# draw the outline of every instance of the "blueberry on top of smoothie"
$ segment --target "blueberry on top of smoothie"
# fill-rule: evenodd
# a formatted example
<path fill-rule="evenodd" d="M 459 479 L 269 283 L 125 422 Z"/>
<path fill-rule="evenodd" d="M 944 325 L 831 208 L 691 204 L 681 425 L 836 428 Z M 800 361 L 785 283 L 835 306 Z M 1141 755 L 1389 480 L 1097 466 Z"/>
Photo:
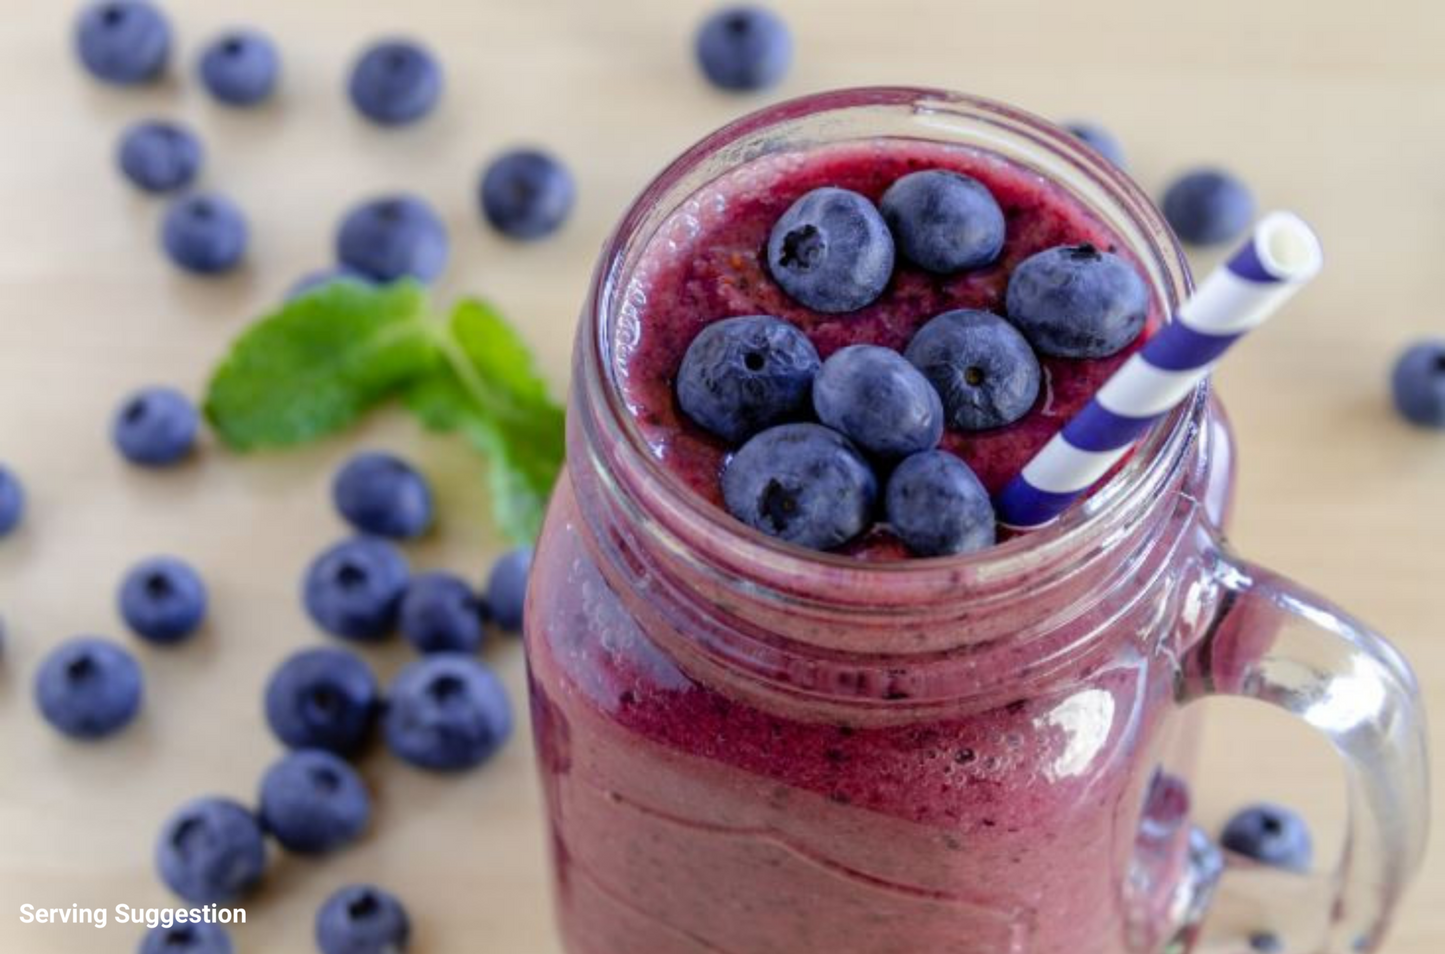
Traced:
<path fill-rule="evenodd" d="M 945 451 L 934 450 L 913 455 L 902 462 L 889 478 L 885 498 L 885 507 L 889 523 L 895 533 L 917 555 L 927 557 L 975 552 L 995 543 L 996 518 L 988 493 L 968 466 L 956 456 Z"/>
<path fill-rule="evenodd" d="M 846 437 L 826 427 L 810 423 L 793 423 L 771 428 L 753 437 L 727 462 L 721 484 L 726 507 L 733 516 L 763 533 L 809 549 L 826 550 L 840 546 L 869 528 L 877 495 L 877 480 L 863 456 Z"/>
<path fill-rule="evenodd" d="M 814 378 L 822 362 L 808 337 L 793 325 L 768 315 L 753 315 L 725 319 L 706 326 L 690 344 L 684 356 L 676 382 L 677 399 L 683 412 L 698 425 L 730 442 L 740 442 L 763 429 L 806 414 Z"/>
<path fill-rule="evenodd" d="M 855 312 L 879 299 L 891 278 L 895 256 L 893 237 L 877 208 L 863 195 L 846 189 L 823 187 L 811 191 L 796 201 L 775 224 L 767 245 L 767 259 L 772 276 L 791 297 L 807 307 L 826 313 Z"/>
<path fill-rule="evenodd" d="M 813 384 L 813 405 L 819 421 L 849 438 L 869 454 L 887 461 L 936 447 L 943 433 L 943 409 L 939 395 L 926 378 L 894 350 L 871 345 L 852 345 L 835 352 L 823 365 Z"/>
<path fill-rule="evenodd" d="M 893 232 L 899 254 L 908 261 L 929 272 L 947 274 L 988 265 L 996 260 L 1002 250 L 1006 230 L 1004 216 L 997 202 L 987 188 L 975 179 L 955 172 L 934 169 L 912 173 L 897 180 L 884 194 L 880 202 L 881 213 Z"/>
<path fill-rule="evenodd" d="M 948 426 L 961 430 L 974 431 L 1005 426 L 1025 416 L 1035 404 L 1041 387 L 1042 374 L 1038 359 L 1026 339 L 1013 325 L 986 311 L 960 309 L 939 314 L 920 329 L 906 348 L 905 358 L 921 371 L 941 396 Z"/>
<path fill-rule="evenodd" d="M 1144 328 L 1149 309 L 1148 291 L 1135 268 L 1123 258 L 1086 244 L 1054 247 L 1035 254 L 1021 263 L 1011 275 L 1006 294 L 1007 315 L 1040 354 L 1068 358 L 1101 358 L 1115 354 L 1133 342 Z"/>

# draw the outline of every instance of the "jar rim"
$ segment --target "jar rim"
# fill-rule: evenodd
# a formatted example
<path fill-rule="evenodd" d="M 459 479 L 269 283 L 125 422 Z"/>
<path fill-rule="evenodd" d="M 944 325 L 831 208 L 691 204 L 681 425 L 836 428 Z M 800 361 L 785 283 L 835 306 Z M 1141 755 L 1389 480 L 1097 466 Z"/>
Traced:
<path fill-rule="evenodd" d="M 579 340 L 578 369 L 593 399 L 581 405 L 615 465 L 619 450 L 636 469 L 631 482 L 651 504 L 666 496 L 666 515 L 687 520 L 695 531 L 726 542 L 729 566 L 747 569 L 750 582 L 764 588 L 795 589 L 783 583 L 825 574 L 837 593 L 876 592 L 881 587 L 926 593 L 957 586 L 960 580 L 998 581 L 1057 562 L 1118 532 L 1139 516 L 1180 471 L 1206 412 L 1208 381 L 1141 439 L 1134 452 L 1092 495 L 1047 526 L 975 553 L 884 562 L 864 561 L 848 555 L 812 551 L 781 541 L 743 524 L 700 496 L 657 458 L 625 402 L 613 353 L 613 324 L 627 289 L 626 256 L 652 208 L 664 199 L 684 175 L 718 153 L 764 131 L 819 114 L 875 107 L 911 109 L 942 131 L 945 123 L 961 120 L 988 123 L 1025 136 L 1093 184 L 1136 229 L 1145 246 L 1129 245 L 1148 267 L 1168 321 L 1193 288 L 1185 254 L 1156 206 L 1132 179 L 1065 130 L 1029 112 L 987 98 L 924 87 L 889 86 L 842 89 L 787 100 L 745 116 L 709 134 L 668 164 L 633 201 L 604 247 L 594 278 Z"/>

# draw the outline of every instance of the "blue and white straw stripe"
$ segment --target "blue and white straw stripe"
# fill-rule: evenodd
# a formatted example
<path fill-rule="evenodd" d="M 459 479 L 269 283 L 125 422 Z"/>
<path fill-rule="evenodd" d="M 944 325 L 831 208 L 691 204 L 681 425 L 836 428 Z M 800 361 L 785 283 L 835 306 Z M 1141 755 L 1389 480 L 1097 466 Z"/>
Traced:
<path fill-rule="evenodd" d="M 1190 394 L 1220 358 L 1237 341 L 1268 318 L 1320 270 L 1323 256 L 1318 238 L 1305 222 L 1291 213 L 1275 212 L 1260 220 L 1248 241 L 1206 279 L 1170 323 L 1166 324 L 1107 381 L 1090 402 L 1026 466 L 1003 490 L 995 501 L 1002 523 L 1020 529 L 1037 527 L 1052 521 L 1110 470 L 1122 458 L 1137 438 Z"/>

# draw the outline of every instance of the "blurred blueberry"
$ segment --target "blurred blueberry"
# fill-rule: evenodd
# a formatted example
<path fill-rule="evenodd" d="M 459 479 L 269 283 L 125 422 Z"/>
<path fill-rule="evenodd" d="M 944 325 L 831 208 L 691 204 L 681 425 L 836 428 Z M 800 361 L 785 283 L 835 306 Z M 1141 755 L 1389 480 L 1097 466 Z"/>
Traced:
<path fill-rule="evenodd" d="M 280 57 L 275 45 L 269 37 L 255 30 L 242 29 L 227 32 L 207 45 L 201 57 L 199 71 L 203 84 L 217 100 L 232 106 L 252 106 L 268 98 L 276 86 L 280 68 Z"/>
<path fill-rule="evenodd" d="M 138 954 L 234 954 L 234 946 L 225 929 L 218 924 L 206 922 L 175 924 L 169 927 L 158 925 L 147 932 L 138 950 Z"/>
<path fill-rule="evenodd" d="M 342 265 L 355 270 L 380 283 L 409 277 L 425 282 L 433 281 L 444 271 L 449 255 L 449 242 L 445 226 L 436 211 L 422 198 L 404 194 L 393 194 L 367 200 L 349 212 L 340 225 L 336 242 L 337 257 Z"/>
<path fill-rule="evenodd" d="M 774 13 L 758 6 L 738 5 L 720 9 L 704 20 L 695 38 L 695 54 L 705 76 L 716 87 L 730 91 L 755 91 L 772 87 L 782 80 L 791 64 L 793 48 L 792 38 L 786 23 Z"/>
<path fill-rule="evenodd" d="M 1313 855 L 1312 839 L 1308 826 L 1297 813 L 1285 807 L 1271 804 L 1257 804 L 1240 811 L 1227 822 L 1220 839 L 1221 844 L 1224 848 L 1265 865 L 1303 872 L 1310 868 Z"/>
<path fill-rule="evenodd" d="M 362 659 L 350 651 L 331 647 L 300 650 L 286 659 L 271 676 L 265 692 L 264 706 L 268 724 L 278 739 L 288 747 L 323 749 L 341 755 L 354 755 L 365 743 L 381 707 L 380 688 L 371 670 Z"/>
<path fill-rule="evenodd" d="M 1445 339 L 1420 341 L 1403 352 L 1397 360 L 1392 373 L 1392 388 L 1395 405 L 1401 415 L 1411 422 L 1422 427 L 1445 428 Z"/>
<path fill-rule="evenodd" d="M 340 889 L 324 902 L 316 916 L 315 935 L 320 954 L 402 954 L 410 944 L 410 925 L 408 916 L 402 904 L 394 895 L 372 885 L 352 885 Z"/>
<path fill-rule="evenodd" d="M 1117 167 L 1124 168 L 1126 164 L 1124 152 L 1118 139 L 1110 131 L 1095 123 L 1084 121 L 1075 121 L 1065 125 L 1066 130 L 1084 142 Z"/>
<path fill-rule="evenodd" d="M 22 485 L 14 472 L 0 463 L 0 539 L 14 530 L 19 524 L 24 514 L 25 506 L 25 493 Z"/>
<path fill-rule="evenodd" d="M 498 156 L 485 168 L 480 187 L 480 203 L 485 218 L 498 231 L 511 238 L 523 240 L 539 239 L 556 231 L 567 219 L 576 198 L 575 183 L 568 169 L 549 153 L 533 149 L 515 149 Z"/>
<path fill-rule="evenodd" d="M 117 732 L 131 722 L 140 709 L 143 694 L 141 669 L 129 652 L 117 644 L 94 637 L 76 637 L 58 646 L 45 657 L 36 673 L 34 688 L 37 704 L 43 716 L 54 728 L 73 738 L 87 740 L 99 739 Z"/>
<path fill-rule="evenodd" d="M 364 783 L 352 767 L 330 752 L 313 749 L 289 753 L 274 763 L 265 774 L 260 785 L 258 814 L 265 829 L 287 850 L 304 854 L 319 854 L 332 851 L 356 840 L 365 830 L 371 816 L 371 800 Z"/>
<path fill-rule="evenodd" d="M 386 40 L 368 47 L 353 67 L 348 88 L 353 105 L 367 118 L 381 125 L 402 125 L 421 119 L 433 109 L 442 92 L 442 73 L 438 63 L 430 51 L 416 43 L 404 40 Z"/>
<path fill-rule="evenodd" d="M 162 224 L 162 244 L 171 260 L 183 270 L 199 275 L 213 275 L 229 271 L 239 264 L 245 253 L 249 235 L 248 223 L 239 207 L 229 199 L 216 193 L 203 193 L 175 199 L 166 210 Z"/>
<path fill-rule="evenodd" d="M 1227 242 L 1242 235 L 1250 225 L 1255 213 L 1255 199 L 1246 185 L 1232 174 L 1220 169 L 1201 169 L 1186 173 L 1169 186 L 1162 199 L 1162 210 L 1169 224 L 1183 241 L 1198 245 L 1211 245 Z"/>
<path fill-rule="evenodd" d="M 430 487 L 425 477 L 404 460 L 392 454 L 380 452 L 361 452 L 350 458 L 338 472 L 333 482 L 333 500 L 340 514 L 360 532 L 403 540 L 420 536 L 430 527 L 433 517 L 433 499 Z"/>
<path fill-rule="evenodd" d="M 398 624 L 404 637 L 421 653 L 450 652 L 475 653 L 484 640 L 484 623 L 490 614 L 486 605 L 463 579 L 452 574 L 434 571 L 413 576 L 401 604 Z"/>
<path fill-rule="evenodd" d="M 205 584 L 193 568 L 179 559 L 161 556 L 145 560 L 133 567 L 123 580 L 118 599 L 121 614 L 128 626 L 139 636 L 153 643 L 173 644 L 184 640 L 195 632 L 206 614 L 208 598 Z"/>
<path fill-rule="evenodd" d="M 489 575 L 486 591 L 486 602 L 497 625 L 505 631 L 516 632 L 522 630 L 525 600 L 534 548 L 527 546 L 511 550 L 496 561 Z"/>
<path fill-rule="evenodd" d="M 129 461 L 140 466 L 159 467 L 175 464 L 189 455 L 194 446 L 199 425 L 199 415 L 189 399 L 177 390 L 167 387 L 156 386 L 143 389 L 128 396 L 115 414 L 112 424 L 112 438 L 120 453 Z"/>
<path fill-rule="evenodd" d="M 160 120 L 136 122 L 125 131 L 119 147 L 117 160 L 122 173 L 138 188 L 149 193 L 163 193 L 183 188 L 191 184 L 199 172 L 203 159 L 203 148 L 198 138 L 187 128 L 176 123 Z"/>
<path fill-rule="evenodd" d="M 74 38 L 77 52 L 86 69 L 99 80 L 118 85 L 132 85 L 154 80 L 164 72 L 170 52 L 171 29 L 163 14 L 152 4 L 143 0 L 103 0 L 86 6 L 77 21 Z"/>
<path fill-rule="evenodd" d="M 513 718 L 505 689 L 495 674 L 475 657 L 454 653 L 440 653 L 424 656 L 403 669 L 389 685 L 382 729 L 388 748 L 398 757 L 415 766 L 438 771 L 458 771 L 480 765 L 499 750 L 512 732 Z"/>
<path fill-rule="evenodd" d="M 319 627 L 334 635 L 353 640 L 378 640 L 390 635 L 395 625 L 397 613 L 408 582 L 409 572 L 406 560 L 395 546 L 385 540 L 358 536 L 333 545 L 317 557 L 308 568 L 303 585 L 303 601 L 308 613 Z"/>
<path fill-rule="evenodd" d="M 163 827 L 156 849 L 156 863 L 163 882 L 180 897 L 195 904 L 223 903 L 237 899 L 256 885 L 264 872 L 266 855 L 262 831 L 256 818 L 238 803 L 226 798 L 204 797 L 190 801 L 169 818 Z"/>

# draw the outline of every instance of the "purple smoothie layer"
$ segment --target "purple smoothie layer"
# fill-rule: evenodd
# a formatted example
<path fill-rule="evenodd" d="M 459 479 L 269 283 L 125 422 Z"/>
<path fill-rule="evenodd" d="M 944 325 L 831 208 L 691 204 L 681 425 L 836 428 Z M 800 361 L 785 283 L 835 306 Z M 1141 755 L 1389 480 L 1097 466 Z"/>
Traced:
<path fill-rule="evenodd" d="M 1010 271 L 1025 258 L 1050 247 L 1088 242 L 1103 250 L 1126 253 L 1117 235 L 1062 189 L 1024 168 L 989 153 L 910 140 L 881 139 L 759 159 L 707 186 L 664 224 L 645 252 L 632 281 L 614 342 L 619 380 L 628 405 L 658 457 L 699 494 L 721 506 L 719 474 L 730 447 L 686 419 L 674 398 L 674 379 L 688 345 L 703 327 L 724 317 L 770 313 L 805 330 L 823 358 L 846 345 L 868 343 L 902 350 L 920 327 L 940 312 L 973 307 L 1001 314 Z M 789 298 L 768 274 L 764 247 L 775 222 L 796 199 L 817 187 L 836 186 L 855 190 L 875 200 L 900 176 L 923 169 L 948 169 L 972 176 L 990 189 L 1005 214 L 1008 238 L 995 265 L 953 276 L 935 276 L 901 262 L 888 289 L 876 303 L 858 311 L 835 316 L 812 311 Z M 1121 353 L 1100 361 L 1040 357 L 1045 379 L 1040 398 L 1028 416 L 1008 427 L 982 432 L 947 431 L 942 446 L 965 460 L 992 493 L 1000 489 L 1091 396 L 1160 321 L 1157 301 L 1144 334 Z M 907 555 L 890 533 L 879 530 L 852 545 L 849 551 L 868 558 L 897 558 Z"/>

